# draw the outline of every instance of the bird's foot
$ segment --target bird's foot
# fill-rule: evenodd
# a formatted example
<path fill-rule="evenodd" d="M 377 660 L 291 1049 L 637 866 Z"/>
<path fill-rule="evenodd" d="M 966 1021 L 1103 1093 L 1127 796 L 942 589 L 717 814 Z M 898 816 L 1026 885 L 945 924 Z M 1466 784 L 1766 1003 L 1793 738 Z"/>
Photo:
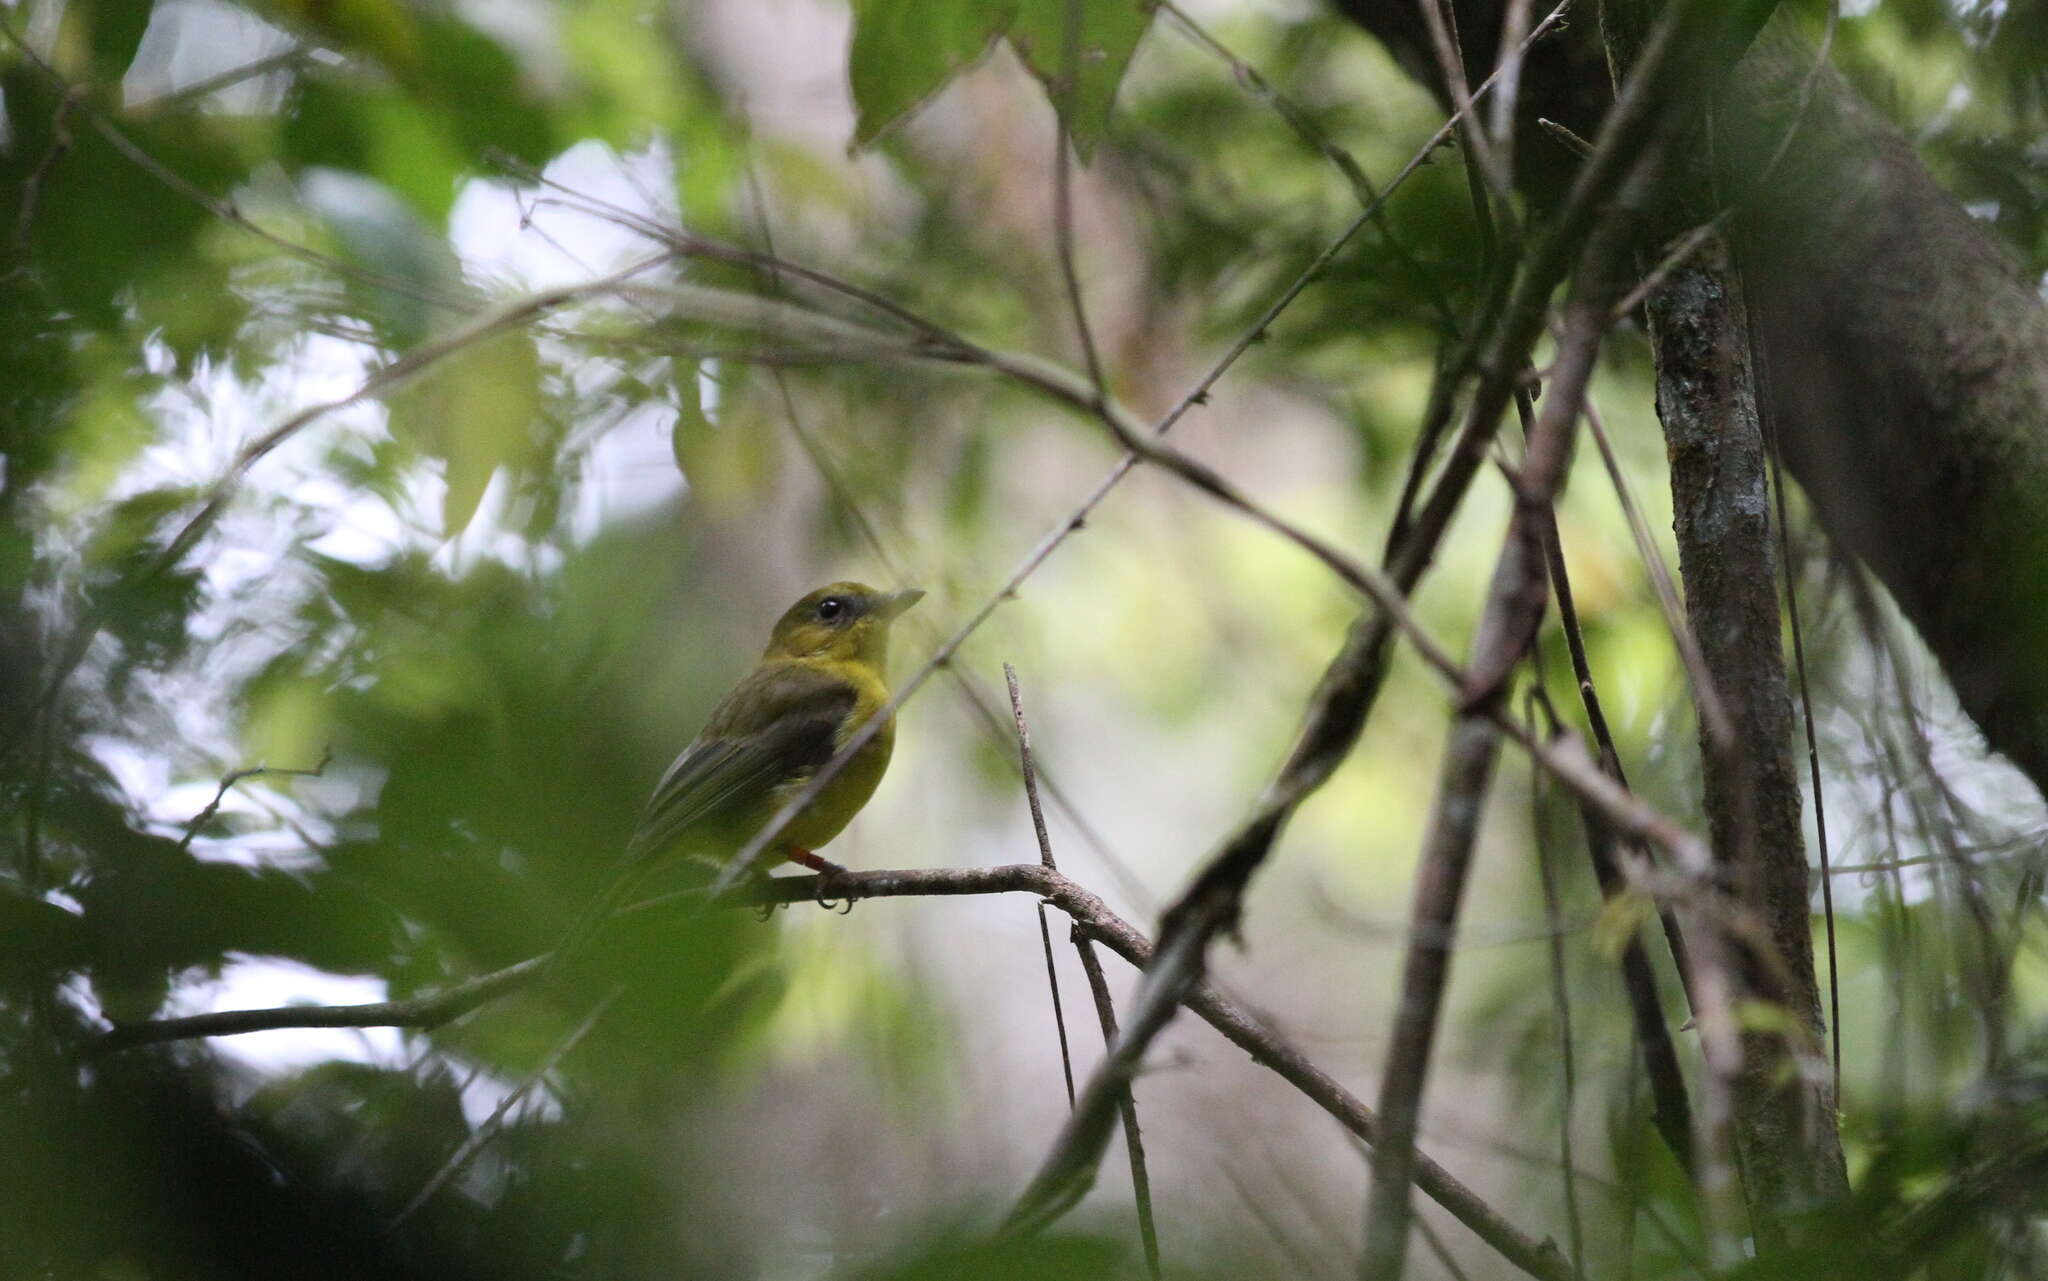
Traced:
<path fill-rule="evenodd" d="M 784 855 L 789 861 L 817 872 L 817 890 L 814 901 L 828 911 L 838 909 L 841 915 L 850 913 L 855 897 L 851 885 L 841 882 L 848 874 L 846 868 L 822 857 L 809 850 L 792 847 Z"/>

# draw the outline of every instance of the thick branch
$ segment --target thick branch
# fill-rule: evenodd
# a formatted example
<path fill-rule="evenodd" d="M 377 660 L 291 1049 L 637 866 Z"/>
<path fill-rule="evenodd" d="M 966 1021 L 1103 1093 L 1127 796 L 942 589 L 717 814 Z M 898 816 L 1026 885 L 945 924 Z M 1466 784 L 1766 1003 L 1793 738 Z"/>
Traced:
<path fill-rule="evenodd" d="M 1724 268 L 1709 260 L 1682 266 L 1648 304 L 1657 359 L 1658 409 L 1669 451 L 1680 564 L 1692 630 L 1737 729 L 1739 748 L 1725 751 L 1701 729 L 1704 799 L 1718 865 L 1728 884 L 1765 924 L 1789 985 L 1754 960 L 1741 975 L 1746 994 L 1781 1006 L 1819 1039 L 1821 1017 L 1813 954 L 1808 869 L 1801 827 L 1801 792 L 1791 753 L 1793 728 L 1775 590 L 1764 442 L 1759 425 L 1740 298 Z M 1753 1219 L 1763 1224 L 1812 1197 L 1846 1190 L 1826 1074 L 1799 1071 L 1802 1047 L 1773 1032 L 1750 1032 L 1744 1036 L 1743 1081 L 1736 1093 L 1740 1143 Z"/>

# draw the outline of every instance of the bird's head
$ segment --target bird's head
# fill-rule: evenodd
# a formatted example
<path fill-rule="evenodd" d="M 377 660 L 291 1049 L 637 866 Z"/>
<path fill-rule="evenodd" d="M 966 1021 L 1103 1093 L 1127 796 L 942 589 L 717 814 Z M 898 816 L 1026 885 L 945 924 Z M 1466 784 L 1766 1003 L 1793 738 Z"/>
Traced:
<path fill-rule="evenodd" d="M 926 594 L 918 589 L 887 593 L 858 582 L 841 581 L 813 590 L 790 607 L 776 623 L 764 657 L 854 661 L 880 666 L 885 657 L 890 623 Z"/>

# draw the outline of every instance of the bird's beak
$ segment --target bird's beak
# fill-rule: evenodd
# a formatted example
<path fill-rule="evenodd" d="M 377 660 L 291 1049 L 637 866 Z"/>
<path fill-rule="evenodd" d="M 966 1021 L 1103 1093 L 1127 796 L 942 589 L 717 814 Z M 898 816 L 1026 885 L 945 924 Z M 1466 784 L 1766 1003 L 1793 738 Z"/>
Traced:
<path fill-rule="evenodd" d="M 875 615 L 885 621 L 893 619 L 909 609 L 926 595 L 922 589 L 909 589 L 877 598 L 874 608 Z"/>

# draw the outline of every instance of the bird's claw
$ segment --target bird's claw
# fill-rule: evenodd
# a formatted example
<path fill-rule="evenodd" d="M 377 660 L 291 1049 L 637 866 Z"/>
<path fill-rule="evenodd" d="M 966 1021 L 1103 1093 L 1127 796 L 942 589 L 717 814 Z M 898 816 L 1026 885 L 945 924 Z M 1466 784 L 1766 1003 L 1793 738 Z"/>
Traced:
<path fill-rule="evenodd" d="M 814 900 L 818 906 L 828 911 L 836 911 L 841 915 L 850 914 L 856 898 L 850 885 L 839 887 L 839 897 L 831 897 L 844 869 L 836 869 L 821 872 L 817 879 L 817 890 Z"/>

